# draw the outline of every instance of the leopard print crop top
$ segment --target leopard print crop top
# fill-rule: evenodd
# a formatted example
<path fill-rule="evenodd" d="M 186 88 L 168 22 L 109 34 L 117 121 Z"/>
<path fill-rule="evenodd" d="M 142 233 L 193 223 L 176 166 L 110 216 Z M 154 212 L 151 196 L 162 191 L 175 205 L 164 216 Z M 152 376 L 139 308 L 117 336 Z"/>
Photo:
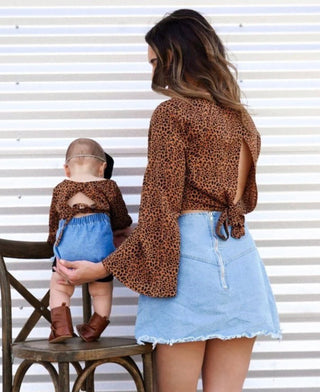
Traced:
<path fill-rule="evenodd" d="M 123 229 L 131 225 L 132 220 L 128 213 L 127 209 L 120 190 L 115 181 L 107 179 L 85 182 L 77 182 L 67 179 L 57 185 L 53 191 L 49 216 L 49 233 L 47 242 L 53 245 L 56 240 L 56 233 L 61 219 L 66 220 L 66 224 L 74 216 L 80 212 L 85 213 L 97 213 L 102 212 L 108 214 L 110 217 L 111 226 L 112 230 Z M 95 203 L 91 206 L 77 204 L 72 207 L 68 205 L 68 201 L 73 196 L 79 192 L 83 193 Z"/>
<path fill-rule="evenodd" d="M 178 218 L 182 210 L 213 210 L 222 212 L 215 232 L 223 239 L 227 240 L 226 227 L 231 226 L 231 237 L 238 238 L 244 235 L 244 215 L 255 208 L 257 200 L 257 188 L 255 179 L 256 165 L 260 149 L 260 137 L 252 120 L 247 112 L 239 113 L 231 109 L 223 108 L 207 100 L 198 98 L 172 98 L 161 103 L 155 110 L 151 118 L 148 141 L 148 163 L 144 177 L 139 214 L 138 225 L 126 241 L 112 254 L 102 261 L 106 270 L 110 271 L 126 286 L 140 293 L 155 297 L 166 297 L 175 296 L 176 292 L 180 252 L 180 241 Z M 243 196 L 237 204 L 233 204 L 238 182 L 238 168 L 241 144 L 244 139 L 251 153 L 253 164 L 249 172 Z"/>

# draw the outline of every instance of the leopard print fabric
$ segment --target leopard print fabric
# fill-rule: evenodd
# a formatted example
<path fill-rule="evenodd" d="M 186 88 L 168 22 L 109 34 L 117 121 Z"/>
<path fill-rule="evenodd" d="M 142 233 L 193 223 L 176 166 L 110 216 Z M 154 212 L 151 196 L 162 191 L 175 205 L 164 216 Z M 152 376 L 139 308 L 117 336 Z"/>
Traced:
<path fill-rule="evenodd" d="M 148 146 L 148 163 L 144 177 L 138 225 L 128 239 L 112 254 L 102 261 L 107 271 L 111 271 L 123 284 L 138 292 L 152 297 L 170 297 L 176 294 L 180 252 L 180 241 L 178 218 L 182 210 L 213 210 L 222 211 L 216 230 L 221 238 L 228 239 L 222 231 L 222 227 L 232 226 L 231 235 L 237 239 L 244 235 L 244 215 L 255 208 L 257 200 L 257 188 L 255 180 L 256 164 L 260 149 L 260 137 L 250 117 L 247 112 L 240 114 L 230 109 L 222 108 L 204 99 L 192 98 L 184 99 L 172 98 L 161 103 L 154 112 L 150 122 Z M 254 163 L 250 170 L 242 199 L 235 206 L 232 202 L 236 194 L 238 179 L 238 169 L 241 146 L 243 139 L 249 147 Z"/>
<path fill-rule="evenodd" d="M 64 219 L 68 223 L 72 217 L 79 213 L 95 213 L 102 212 L 108 214 L 110 218 L 112 230 L 123 229 L 131 225 L 132 220 L 129 215 L 120 190 L 117 185 L 113 180 L 106 179 L 87 182 L 77 182 L 70 180 L 64 180 L 55 187 L 53 191 L 49 216 L 49 233 L 47 242 L 53 245 L 56 239 L 56 234 L 59 224 L 59 220 Z M 90 206 L 78 204 L 72 207 L 68 205 L 68 200 L 73 196 L 79 192 L 83 193 L 90 199 L 94 201 L 94 205 Z"/>

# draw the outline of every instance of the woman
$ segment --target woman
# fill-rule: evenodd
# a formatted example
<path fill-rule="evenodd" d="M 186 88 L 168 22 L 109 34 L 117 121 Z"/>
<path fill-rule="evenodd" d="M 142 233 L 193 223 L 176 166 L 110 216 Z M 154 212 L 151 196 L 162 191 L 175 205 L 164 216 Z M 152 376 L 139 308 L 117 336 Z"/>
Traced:
<path fill-rule="evenodd" d="M 201 372 L 204 392 L 241 392 L 247 372 L 255 337 L 259 335 L 269 335 L 275 338 L 280 338 L 278 315 L 268 279 L 254 243 L 245 224 L 244 214 L 252 211 L 256 207 L 257 189 L 255 180 L 256 164 L 260 149 L 260 137 L 250 117 L 240 102 L 240 92 L 232 73 L 221 41 L 205 18 L 194 10 L 177 10 L 159 22 L 147 33 L 148 59 L 153 68 L 152 89 L 172 98 L 157 106 L 152 116 L 149 131 L 148 160 L 143 185 L 138 225 L 131 235 L 113 254 L 94 266 L 96 271 L 90 273 L 87 261 L 72 262 L 59 261 L 58 272 L 73 284 L 77 284 L 102 277 L 111 272 L 128 287 L 140 293 L 136 327 L 137 342 L 151 342 L 155 345 L 155 367 L 158 392 L 194 392 Z"/>

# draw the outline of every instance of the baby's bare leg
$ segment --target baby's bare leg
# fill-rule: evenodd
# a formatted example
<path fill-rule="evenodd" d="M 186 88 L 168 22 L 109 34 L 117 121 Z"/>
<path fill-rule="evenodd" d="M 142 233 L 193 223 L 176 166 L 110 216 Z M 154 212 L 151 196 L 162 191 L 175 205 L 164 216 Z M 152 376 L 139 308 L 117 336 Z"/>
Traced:
<path fill-rule="evenodd" d="M 52 275 L 50 283 L 50 299 L 49 303 L 50 309 L 52 309 L 61 306 L 64 302 L 69 308 L 70 304 L 70 298 L 72 297 L 74 290 L 74 286 L 70 285 L 63 285 L 58 283 L 60 282 L 62 278 L 57 272 L 53 272 Z"/>
<path fill-rule="evenodd" d="M 89 292 L 92 298 L 93 308 L 96 313 L 103 317 L 109 319 L 111 311 L 112 301 L 113 282 L 95 282 L 97 281 L 89 283 Z"/>
<path fill-rule="evenodd" d="M 80 336 L 83 340 L 87 342 L 91 342 L 97 340 L 108 325 L 111 311 L 112 300 L 112 296 L 113 282 L 90 282 L 89 285 L 89 292 L 92 298 L 94 312 L 90 319 L 87 323 L 77 325 L 77 330 Z"/>
<path fill-rule="evenodd" d="M 57 343 L 65 341 L 67 339 L 72 338 L 74 334 L 73 329 L 71 315 L 69 305 L 70 307 L 70 299 L 74 291 L 74 286 L 70 285 L 65 285 L 58 283 L 63 278 L 57 273 L 53 271 L 50 284 L 50 299 L 49 303 L 51 311 L 51 332 L 49 338 L 49 343 Z"/>

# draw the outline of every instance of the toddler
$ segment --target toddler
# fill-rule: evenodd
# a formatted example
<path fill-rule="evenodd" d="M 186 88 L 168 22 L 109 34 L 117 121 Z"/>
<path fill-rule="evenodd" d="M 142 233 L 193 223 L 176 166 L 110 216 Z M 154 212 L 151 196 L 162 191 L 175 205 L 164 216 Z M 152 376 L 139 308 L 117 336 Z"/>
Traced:
<path fill-rule="evenodd" d="M 114 250 L 129 234 L 132 219 L 129 215 L 121 193 L 115 181 L 103 177 L 106 170 L 106 155 L 100 145 L 92 139 L 82 138 L 72 141 L 67 150 L 64 168 L 67 179 L 58 184 L 54 189 L 50 209 L 48 242 L 53 245 L 54 257 L 71 261 L 80 260 L 89 260 L 93 262 L 99 262 Z M 70 284 L 66 285 L 60 283 L 62 278 L 58 273 L 53 271 L 50 284 L 51 333 L 48 340 L 52 343 L 61 342 L 74 336 L 70 310 L 70 299 L 74 291 L 74 286 Z M 110 275 L 102 279 L 89 283 L 89 292 L 92 298 L 94 312 L 88 323 L 77 325 L 77 330 L 81 338 L 88 342 L 97 340 L 109 323 L 112 298 L 113 276 Z"/>

